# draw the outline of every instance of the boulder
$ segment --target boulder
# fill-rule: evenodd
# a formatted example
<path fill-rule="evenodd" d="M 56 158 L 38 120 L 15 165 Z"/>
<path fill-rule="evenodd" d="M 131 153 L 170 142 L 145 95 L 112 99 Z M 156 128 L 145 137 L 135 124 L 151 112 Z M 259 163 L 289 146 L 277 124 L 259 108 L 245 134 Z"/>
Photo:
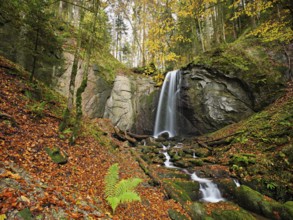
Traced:
<path fill-rule="evenodd" d="M 248 212 L 242 209 L 238 210 L 216 210 L 212 212 L 212 217 L 216 220 L 255 220 L 256 218 L 254 217 Z"/>
<path fill-rule="evenodd" d="M 235 194 L 236 200 L 240 206 L 246 209 L 254 212 L 271 219 L 293 219 L 292 206 L 292 202 L 288 202 L 284 204 L 278 203 L 278 202 L 274 200 L 264 196 L 258 192 L 246 186 L 242 185 L 235 190 Z"/>

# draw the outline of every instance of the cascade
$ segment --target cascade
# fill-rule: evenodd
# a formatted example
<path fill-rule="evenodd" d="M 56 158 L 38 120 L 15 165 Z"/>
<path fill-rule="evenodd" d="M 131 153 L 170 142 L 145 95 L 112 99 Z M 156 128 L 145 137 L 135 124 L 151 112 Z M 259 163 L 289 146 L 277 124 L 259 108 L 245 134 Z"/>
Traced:
<path fill-rule="evenodd" d="M 202 200 L 206 202 L 210 202 L 215 203 L 221 201 L 225 201 L 225 200 L 222 196 L 216 184 L 214 183 L 210 180 L 205 178 L 201 178 L 199 177 L 194 173 L 191 175 L 191 179 L 195 181 L 199 182 L 200 186 L 200 190 L 202 194 L 203 195 Z"/>
<path fill-rule="evenodd" d="M 183 172 L 191 176 L 191 180 L 199 182 L 200 186 L 200 192 L 202 193 L 202 197 L 201 200 L 205 202 L 217 203 L 217 202 L 221 201 L 225 201 L 225 200 L 222 196 L 217 185 L 210 180 L 205 178 L 201 178 L 196 175 L 196 173 L 189 173 L 188 170 L 184 169 L 182 169 Z M 166 159 L 164 162 L 165 167 L 170 168 L 172 168 L 181 169 L 181 168 L 174 166 L 172 162 L 170 160 L 170 156 L 167 151 L 171 147 L 170 144 L 168 146 L 162 145 L 163 149 L 164 150 L 160 153 L 163 153 Z M 178 144 L 174 147 L 178 148 Z"/>
<path fill-rule="evenodd" d="M 158 108 L 157 108 L 155 124 L 154 131 L 154 136 L 156 139 L 160 135 L 164 133 L 168 133 L 169 137 L 173 137 L 177 135 L 177 97 L 179 92 L 180 84 L 180 74 L 178 74 L 178 70 L 174 70 L 167 73 L 162 88 L 159 99 Z"/>

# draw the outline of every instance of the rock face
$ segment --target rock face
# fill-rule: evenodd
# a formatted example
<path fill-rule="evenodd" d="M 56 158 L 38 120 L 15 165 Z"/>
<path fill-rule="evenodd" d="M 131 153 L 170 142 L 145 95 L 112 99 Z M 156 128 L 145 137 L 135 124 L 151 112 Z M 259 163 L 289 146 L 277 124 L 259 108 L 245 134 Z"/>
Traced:
<path fill-rule="evenodd" d="M 89 69 L 88 82 L 87 86 L 84 93 L 82 95 L 82 102 L 83 110 L 84 114 L 91 118 L 96 118 L 103 117 L 106 102 L 111 93 L 112 88 L 112 84 L 104 80 L 102 76 L 100 76 L 98 72 L 94 71 L 94 69 L 90 67 Z M 66 62 L 64 67 L 66 71 L 61 74 L 53 74 L 54 89 L 66 97 L 68 97 L 69 89 L 70 78 L 74 56 L 68 53 L 65 53 L 64 56 Z M 78 70 L 76 78 L 75 92 L 82 82 L 82 78 L 84 69 L 84 64 L 81 60 L 78 65 Z"/>
<path fill-rule="evenodd" d="M 106 104 L 105 110 L 104 117 L 111 119 L 112 123 L 118 127 L 123 130 L 130 130 L 136 133 L 150 133 L 147 131 L 151 131 L 153 127 L 153 114 L 152 114 L 154 107 L 152 97 L 150 103 L 148 103 L 148 99 L 150 94 L 154 93 L 154 84 L 151 79 L 143 77 L 123 76 L 117 76 L 115 80 L 113 88 L 110 96 Z"/>
<path fill-rule="evenodd" d="M 189 69 L 187 69 L 181 72 L 182 78 L 179 105 L 179 109 L 181 117 L 180 133 L 187 135 L 196 135 L 213 131 L 232 123 L 239 121 L 247 117 L 253 113 L 253 97 L 246 84 L 237 78 L 232 78 L 211 70 L 196 66 Z"/>
<path fill-rule="evenodd" d="M 126 75 L 117 75 L 115 79 L 114 83 L 109 82 L 103 78 L 99 72 L 94 70 L 96 69 L 91 67 L 89 68 L 88 83 L 86 89 L 82 96 L 82 101 L 83 111 L 85 115 L 91 118 L 108 118 L 112 121 L 113 125 L 117 126 L 122 130 L 130 130 L 135 133 L 142 134 L 152 134 L 156 103 L 155 99 L 157 94 L 153 80 L 149 78 L 141 76 Z M 72 54 L 66 53 L 64 54 L 65 62 L 65 72 L 61 74 L 53 74 L 54 88 L 60 93 L 66 97 L 68 97 L 71 70 L 74 58 Z M 81 85 L 84 68 L 84 64 L 81 60 L 78 65 L 78 72 L 76 78 L 76 82 L 75 90 Z"/>

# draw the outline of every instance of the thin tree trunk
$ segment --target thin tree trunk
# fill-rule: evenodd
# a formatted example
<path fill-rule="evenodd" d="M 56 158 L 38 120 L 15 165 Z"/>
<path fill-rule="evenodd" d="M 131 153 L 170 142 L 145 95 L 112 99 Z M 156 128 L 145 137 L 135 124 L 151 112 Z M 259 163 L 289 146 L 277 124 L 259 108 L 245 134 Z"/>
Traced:
<path fill-rule="evenodd" d="M 199 19 L 197 19 L 199 28 L 200 38 L 202 47 L 202 51 L 205 52 L 205 48 L 203 36 L 201 24 Z"/>
<path fill-rule="evenodd" d="M 33 62 L 32 69 L 30 77 L 30 81 L 32 81 L 34 77 L 36 68 L 37 57 L 37 53 L 39 40 L 39 33 L 40 31 L 38 27 L 36 34 L 35 47 L 34 46 Z"/>

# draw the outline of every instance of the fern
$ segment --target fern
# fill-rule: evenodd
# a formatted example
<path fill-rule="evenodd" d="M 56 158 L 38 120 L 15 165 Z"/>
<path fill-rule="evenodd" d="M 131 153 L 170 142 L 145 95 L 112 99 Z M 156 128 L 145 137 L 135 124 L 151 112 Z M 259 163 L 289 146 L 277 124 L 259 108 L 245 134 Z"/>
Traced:
<path fill-rule="evenodd" d="M 105 177 L 105 193 L 106 199 L 115 214 L 115 210 L 119 204 L 124 203 L 126 203 L 136 201 L 141 201 L 140 196 L 134 191 L 136 187 L 142 180 L 138 178 L 124 179 L 118 182 L 119 178 L 119 167 L 117 163 L 111 166 L 108 171 Z"/>
<path fill-rule="evenodd" d="M 115 195 L 115 186 L 118 182 L 119 178 L 119 173 L 118 175 L 119 167 L 117 162 L 116 164 L 114 164 L 109 168 L 105 178 L 105 184 L 106 182 L 105 189 L 105 193 L 106 197 L 111 197 Z"/>

